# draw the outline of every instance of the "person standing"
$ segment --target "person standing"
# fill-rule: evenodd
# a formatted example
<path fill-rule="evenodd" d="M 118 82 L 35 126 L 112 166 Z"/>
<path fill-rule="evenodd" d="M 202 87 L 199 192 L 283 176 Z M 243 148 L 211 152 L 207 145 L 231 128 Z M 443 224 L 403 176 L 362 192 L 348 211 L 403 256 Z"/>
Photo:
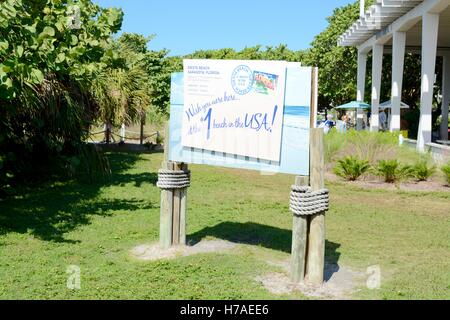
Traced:
<path fill-rule="evenodd" d="M 387 117 L 384 109 L 383 108 L 379 114 L 379 121 L 380 129 L 383 131 L 385 131 L 387 126 Z"/>
<path fill-rule="evenodd" d="M 333 116 L 330 114 L 328 114 L 327 117 L 327 119 L 324 124 L 324 133 L 327 134 L 331 129 L 331 128 L 335 126 L 335 124 L 333 120 L 332 121 Z"/>

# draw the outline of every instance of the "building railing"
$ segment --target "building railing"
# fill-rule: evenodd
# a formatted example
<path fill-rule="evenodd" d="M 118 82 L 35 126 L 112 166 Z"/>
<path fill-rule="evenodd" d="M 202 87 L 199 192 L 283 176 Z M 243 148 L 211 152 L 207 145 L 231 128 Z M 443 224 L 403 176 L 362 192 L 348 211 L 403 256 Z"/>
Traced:
<path fill-rule="evenodd" d="M 445 145 L 431 142 L 432 143 L 427 143 L 425 144 L 426 148 L 426 151 L 430 153 L 434 161 L 441 164 L 446 163 L 450 160 L 450 146 Z M 416 140 L 411 139 L 407 138 L 403 138 L 402 140 L 402 144 L 411 147 L 416 148 L 417 142 Z"/>

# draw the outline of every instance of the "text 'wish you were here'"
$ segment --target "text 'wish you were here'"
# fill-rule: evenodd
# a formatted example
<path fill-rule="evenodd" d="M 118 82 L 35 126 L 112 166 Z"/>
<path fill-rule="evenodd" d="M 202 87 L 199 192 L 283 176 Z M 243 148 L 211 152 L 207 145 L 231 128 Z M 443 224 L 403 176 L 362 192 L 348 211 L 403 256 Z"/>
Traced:
<path fill-rule="evenodd" d="M 214 116 L 214 107 L 227 102 L 238 100 L 235 95 L 229 95 L 225 92 L 223 96 L 202 104 L 191 105 L 185 112 L 188 119 L 189 125 L 188 135 L 192 135 L 201 132 L 202 128 L 206 127 L 206 137 L 209 139 L 213 130 L 218 129 L 234 128 L 247 129 L 258 131 L 263 130 L 268 132 L 272 132 L 272 127 L 275 121 L 277 115 L 278 109 L 277 105 L 274 106 L 272 112 L 268 113 L 246 113 L 241 115 L 237 115 L 231 118 L 223 117 L 217 120 Z"/>

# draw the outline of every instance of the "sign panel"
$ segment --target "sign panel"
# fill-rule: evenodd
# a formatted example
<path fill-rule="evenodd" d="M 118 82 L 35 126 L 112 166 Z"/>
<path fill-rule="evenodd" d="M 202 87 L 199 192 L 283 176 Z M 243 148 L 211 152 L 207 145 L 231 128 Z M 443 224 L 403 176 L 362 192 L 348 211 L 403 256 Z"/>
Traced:
<path fill-rule="evenodd" d="M 185 80 L 186 75 L 182 73 L 172 73 L 169 139 L 168 159 L 172 161 L 230 167 L 302 175 L 309 175 L 309 134 L 311 114 L 311 101 L 316 100 L 312 95 L 312 83 L 318 79 L 312 79 L 312 67 L 298 67 L 298 65 L 288 63 L 285 77 L 284 96 L 284 104 L 278 109 L 281 114 L 281 136 L 278 160 L 274 160 L 242 155 L 231 152 L 215 151 L 197 147 L 187 146 L 182 145 L 183 126 L 187 116 L 185 112 L 186 108 L 184 100 Z M 225 140 L 229 137 L 221 136 Z"/>
<path fill-rule="evenodd" d="M 195 60 L 187 59 L 183 61 L 184 67 L 184 104 L 182 124 L 182 146 L 232 154 L 279 162 L 280 158 L 285 84 L 287 62 L 281 61 L 214 60 Z"/>

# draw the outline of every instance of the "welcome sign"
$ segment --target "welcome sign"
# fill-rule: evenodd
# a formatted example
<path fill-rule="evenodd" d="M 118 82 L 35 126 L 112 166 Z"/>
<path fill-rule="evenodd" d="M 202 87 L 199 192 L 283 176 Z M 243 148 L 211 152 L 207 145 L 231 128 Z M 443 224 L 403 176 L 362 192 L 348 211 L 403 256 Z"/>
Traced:
<path fill-rule="evenodd" d="M 275 61 L 250 61 L 186 60 L 184 73 L 172 73 L 168 153 L 168 160 L 178 162 L 202 164 L 304 175 L 309 175 L 309 135 L 312 107 L 317 97 L 313 84 L 317 82 L 316 74 L 311 67 L 300 67 L 299 63 L 294 63 Z"/>
<path fill-rule="evenodd" d="M 184 60 L 184 106 L 183 113 L 181 143 L 183 147 L 190 147 L 279 162 L 280 158 L 286 73 L 287 62 L 281 61 L 250 61 L 228 60 Z"/>

